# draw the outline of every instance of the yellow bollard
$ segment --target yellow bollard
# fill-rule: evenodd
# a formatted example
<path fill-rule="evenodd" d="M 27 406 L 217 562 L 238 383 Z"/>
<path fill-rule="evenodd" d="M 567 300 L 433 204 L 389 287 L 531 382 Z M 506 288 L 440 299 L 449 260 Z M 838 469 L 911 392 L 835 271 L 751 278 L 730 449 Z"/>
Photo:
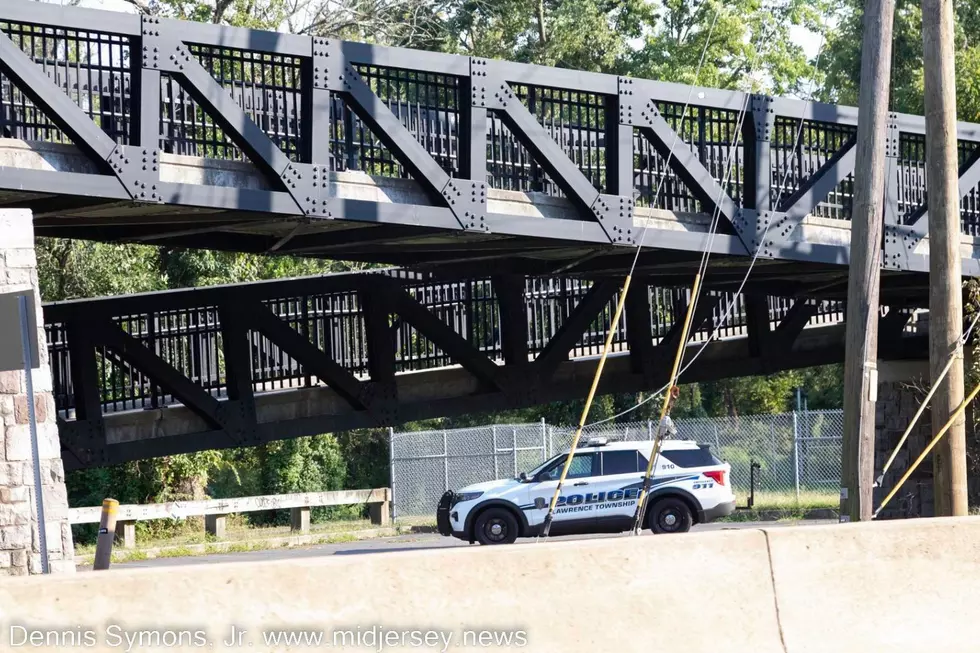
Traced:
<path fill-rule="evenodd" d="M 97 540 L 94 564 L 94 570 L 107 570 L 110 565 L 116 526 L 116 519 L 119 503 L 114 499 L 108 498 L 103 501 L 101 517 Z"/>

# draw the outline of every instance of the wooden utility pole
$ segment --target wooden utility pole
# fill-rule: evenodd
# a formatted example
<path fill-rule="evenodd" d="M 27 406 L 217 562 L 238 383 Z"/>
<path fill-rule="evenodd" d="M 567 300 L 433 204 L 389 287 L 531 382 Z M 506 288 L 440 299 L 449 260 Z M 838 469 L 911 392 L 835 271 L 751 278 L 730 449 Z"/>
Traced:
<path fill-rule="evenodd" d="M 844 396 L 844 429 L 842 455 L 841 521 L 871 520 L 872 515 L 872 491 L 874 476 L 875 399 L 877 392 L 877 331 L 885 175 L 886 167 L 885 146 L 890 80 L 894 0 L 868 0 L 865 4 L 859 101 L 859 121 L 857 135 L 846 323 Z"/>
<path fill-rule="evenodd" d="M 952 0 L 922 0 L 922 23 L 924 54 L 927 200 L 929 229 L 930 279 L 929 347 L 931 376 L 934 382 L 952 355 L 956 357 L 946 377 L 939 385 L 931 403 L 933 433 L 938 432 L 964 398 L 964 371 L 962 351 L 956 347 L 962 333 L 963 321 L 961 260 L 959 250 L 960 226 L 953 29 L 954 25 Z M 961 413 L 936 449 L 933 460 L 934 476 L 935 514 L 941 516 L 966 515 L 968 511 L 965 440 L 965 421 Z"/>

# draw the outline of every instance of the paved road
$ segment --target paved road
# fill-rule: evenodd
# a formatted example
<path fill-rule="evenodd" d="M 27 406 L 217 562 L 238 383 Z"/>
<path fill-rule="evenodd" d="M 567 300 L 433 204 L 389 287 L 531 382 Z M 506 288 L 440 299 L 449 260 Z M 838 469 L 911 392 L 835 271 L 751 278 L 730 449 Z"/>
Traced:
<path fill-rule="evenodd" d="M 316 545 L 306 547 L 270 549 L 270 550 L 155 559 L 133 562 L 113 564 L 112 568 L 144 568 L 207 564 L 218 562 L 247 562 L 292 559 L 333 555 L 355 555 L 421 549 L 431 549 L 472 546 L 467 543 L 450 537 L 443 537 L 437 534 L 416 534 L 357 541 L 348 543 Z M 764 527 L 768 528 L 799 524 L 806 525 L 838 523 L 830 520 L 809 520 L 798 522 L 749 522 L 715 523 L 695 526 L 692 532 L 705 532 L 721 530 L 734 530 Z M 554 541 L 623 537 L 623 534 L 599 534 L 595 535 L 556 537 Z M 520 539 L 517 544 L 527 544 L 535 541 L 530 539 Z M 78 571 L 90 571 L 91 567 L 78 566 Z M 650 531 L 644 531 L 643 536 L 651 536 Z"/>

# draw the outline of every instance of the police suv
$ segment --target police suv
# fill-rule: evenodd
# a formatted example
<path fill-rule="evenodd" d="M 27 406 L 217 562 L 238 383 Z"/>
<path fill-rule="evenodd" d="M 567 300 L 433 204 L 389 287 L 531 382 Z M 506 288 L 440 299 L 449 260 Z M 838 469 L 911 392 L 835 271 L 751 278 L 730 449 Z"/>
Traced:
<path fill-rule="evenodd" d="M 638 496 L 653 448 L 653 441 L 613 442 L 597 437 L 576 450 L 556 506 L 550 531 L 551 535 L 622 532 L 632 530 Z M 443 535 L 483 544 L 511 544 L 519 537 L 532 537 L 539 534 L 567 457 L 567 450 L 519 477 L 475 484 L 443 494 L 437 509 L 438 530 Z M 735 498 L 730 485 L 730 465 L 716 458 L 706 446 L 690 440 L 664 440 L 652 478 L 644 527 L 656 533 L 678 533 L 688 531 L 693 524 L 707 522 L 731 514 L 735 508 Z"/>

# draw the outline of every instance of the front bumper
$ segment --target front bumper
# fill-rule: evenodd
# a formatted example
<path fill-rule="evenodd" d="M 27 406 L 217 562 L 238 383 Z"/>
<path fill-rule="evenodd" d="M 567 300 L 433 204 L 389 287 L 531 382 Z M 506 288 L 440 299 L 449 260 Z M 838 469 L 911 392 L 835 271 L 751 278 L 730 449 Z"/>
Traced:
<path fill-rule="evenodd" d="M 713 508 L 704 510 L 699 516 L 699 523 L 707 523 L 730 515 L 735 512 L 736 502 L 733 498 L 733 501 L 720 503 Z"/>

